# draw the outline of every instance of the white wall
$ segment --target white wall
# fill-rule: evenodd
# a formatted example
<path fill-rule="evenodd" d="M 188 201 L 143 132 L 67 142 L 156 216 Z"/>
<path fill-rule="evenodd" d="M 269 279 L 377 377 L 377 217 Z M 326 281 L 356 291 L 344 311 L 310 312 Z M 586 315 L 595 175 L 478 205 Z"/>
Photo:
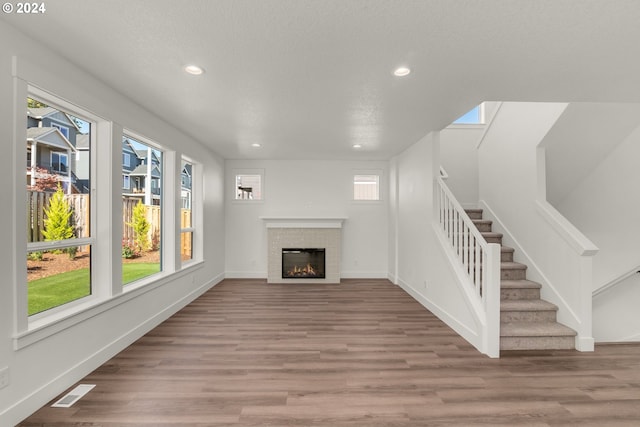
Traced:
<path fill-rule="evenodd" d="M 440 133 L 440 149 L 441 165 L 448 174 L 447 185 L 460 203 L 464 206 L 476 207 L 478 199 L 478 144 L 485 130 L 484 126 L 466 126 L 462 125 L 443 129 Z"/>
<path fill-rule="evenodd" d="M 446 182 L 449 188 L 463 207 L 477 207 L 479 196 L 478 149 L 484 136 L 500 106 L 499 102 L 487 101 L 482 103 L 485 121 L 483 124 L 463 125 L 452 124 L 440 132 L 440 165 L 444 168 L 448 175 Z"/>
<path fill-rule="evenodd" d="M 478 320 L 474 317 L 472 309 L 465 304 L 465 297 L 459 285 L 453 269 L 440 244 L 433 228 L 433 181 L 440 164 L 438 134 L 429 134 L 392 160 L 392 164 L 395 199 L 391 200 L 392 212 L 390 225 L 391 235 L 390 242 L 395 245 L 395 259 L 390 261 L 396 268 L 393 277 L 400 286 L 422 304 L 478 348 L 482 345 Z"/>
<path fill-rule="evenodd" d="M 278 216 L 324 216 L 347 217 L 343 225 L 341 267 L 341 278 L 386 278 L 388 274 L 388 205 L 389 201 L 388 182 L 388 162 L 378 161 L 269 160 L 226 160 L 225 165 L 226 185 L 225 189 L 226 207 L 226 277 L 267 278 L 267 245 L 265 224 L 259 217 Z M 253 170 L 264 170 L 264 201 L 235 201 L 233 191 L 236 171 Z M 363 171 L 379 171 L 381 175 L 381 201 L 353 201 L 353 175 Z"/>
<path fill-rule="evenodd" d="M 596 342 L 623 342 L 627 341 L 640 342 L 640 317 L 637 312 L 640 301 L 640 274 L 636 273 L 622 281 L 614 287 L 595 297 L 593 301 L 593 332 Z"/>
<path fill-rule="evenodd" d="M 505 233 L 504 244 L 516 248 L 515 259 L 528 265 L 527 277 L 543 284 L 542 298 L 559 305 L 558 320 L 578 331 L 577 349 L 588 350 L 594 346 L 591 331 L 591 258 L 583 256 L 576 249 L 575 239 L 569 239 L 570 235 L 576 238 L 583 237 L 575 229 L 564 233 L 560 232 L 562 219 L 546 202 L 544 191 L 544 163 L 539 155 L 538 146 L 568 104 L 526 103 L 503 103 L 479 150 L 480 204 L 486 208 L 485 217 L 495 220 L 493 229 Z"/>
<path fill-rule="evenodd" d="M 638 126 L 599 162 L 596 168 L 572 190 L 558 206 L 558 210 L 586 234 L 601 249 L 593 263 L 594 280 L 593 285 L 594 290 L 613 282 L 631 271 L 640 269 L 640 246 L 637 239 L 640 234 L 640 224 L 638 213 L 640 209 L 640 194 L 638 190 L 640 181 L 640 168 L 637 163 L 640 158 L 640 126 Z M 609 341 L 626 340 L 635 336 L 635 340 L 640 340 L 640 318 L 637 314 L 638 310 L 637 285 L 638 279 L 636 275 L 594 298 L 594 332 L 597 341 Z"/>
<path fill-rule="evenodd" d="M 557 208 L 571 192 L 593 172 L 597 165 L 629 135 L 640 123 L 640 104 L 570 103 L 566 109 L 544 138 L 541 144 L 546 150 L 547 200 Z"/>
<path fill-rule="evenodd" d="M 3 183 L 0 210 L 0 233 L 4 238 L 4 244 L 0 246 L 0 268 L 5 279 L 0 289 L 0 368 L 9 367 L 10 385 L 0 390 L 0 426 L 14 425 L 179 309 L 213 284 L 224 272 L 223 162 L 200 144 L 140 107 L 145 100 L 131 101 L 85 73 L 77 66 L 67 62 L 3 24 L 0 28 L 0 140 L 6 152 L 0 174 Z M 24 265 L 26 249 L 23 233 L 15 230 L 14 217 L 21 212 L 12 201 L 24 199 L 18 194 L 24 191 L 24 165 L 13 165 L 11 150 L 24 150 L 24 141 L 14 141 L 14 100 L 13 55 L 17 58 L 19 77 L 32 83 L 113 122 L 116 130 L 125 127 L 156 141 L 168 149 L 195 159 L 202 164 L 205 182 L 204 207 L 205 225 L 204 262 L 197 267 L 171 277 L 162 285 L 96 314 L 92 317 L 19 350 L 14 349 L 14 336 L 16 329 L 16 309 L 14 298 L 17 282 L 25 273 L 16 269 L 16 265 Z M 114 172 L 112 184 L 119 198 L 122 177 Z M 120 238 L 115 233 L 111 236 L 117 254 Z M 107 209 L 99 215 L 108 214 Z M 18 111 L 17 121 L 22 113 Z"/>

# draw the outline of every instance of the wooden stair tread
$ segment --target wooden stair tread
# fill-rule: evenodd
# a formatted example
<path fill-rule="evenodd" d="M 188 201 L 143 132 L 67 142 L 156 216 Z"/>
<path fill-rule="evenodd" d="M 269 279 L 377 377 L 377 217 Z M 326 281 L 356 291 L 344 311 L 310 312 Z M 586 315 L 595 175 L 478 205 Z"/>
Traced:
<path fill-rule="evenodd" d="M 503 337 L 514 337 L 518 336 L 523 337 L 536 337 L 559 336 L 575 336 L 578 334 L 574 330 L 566 326 L 556 322 L 511 322 L 507 323 L 501 323 L 500 336 Z"/>

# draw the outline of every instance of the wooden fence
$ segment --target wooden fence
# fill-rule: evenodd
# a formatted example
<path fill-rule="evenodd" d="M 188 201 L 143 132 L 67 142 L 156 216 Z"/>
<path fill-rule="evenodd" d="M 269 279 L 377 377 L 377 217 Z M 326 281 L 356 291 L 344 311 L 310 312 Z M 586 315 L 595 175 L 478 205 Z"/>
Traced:
<path fill-rule="evenodd" d="M 123 198 L 123 241 L 133 245 L 135 234 L 132 226 L 130 225 L 133 220 L 133 209 L 141 200 L 137 198 Z M 158 249 L 160 242 L 161 214 L 160 206 L 146 206 L 147 221 L 151 224 L 148 237 L 153 249 Z"/>
<path fill-rule="evenodd" d="M 50 199 L 54 193 L 50 192 L 27 191 L 27 242 L 34 242 L 43 241 L 42 231 L 44 230 L 45 210 L 48 206 Z M 72 194 L 65 196 L 73 212 L 72 218 L 76 238 L 90 237 L 89 225 L 89 194 Z M 133 243 L 134 237 L 134 232 L 131 226 L 133 209 L 140 199 L 124 197 L 123 202 L 123 214 L 122 218 L 123 224 L 123 242 Z M 160 206 L 146 206 L 147 218 L 151 225 L 149 233 L 149 241 L 157 248 L 160 243 L 161 213 Z M 185 258 L 191 258 L 192 252 L 191 233 L 182 233 L 181 244 L 181 255 Z M 181 208 L 181 228 L 191 227 L 191 210 Z"/>
<path fill-rule="evenodd" d="M 192 232 L 183 232 L 180 239 L 181 243 L 181 256 L 183 260 L 192 259 Z M 181 211 L 180 222 L 181 220 L 181 228 L 187 228 L 192 226 L 191 221 L 191 210 L 182 208 Z"/>
<path fill-rule="evenodd" d="M 44 230 L 44 221 L 46 217 L 44 211 L 48 207 L 50 198 L 53 196 L 54 192 L 49 192 L 27 191 L 27 242 L 36 242 L 45 240 L 41 232 Z M 78 238 L 88 237 L 90 235 L 89 222 L 89 199 L 87 194 L 72 194 L 65 196 L 73 212 L 72 221 L 75 231 L 75 236 Z"/>

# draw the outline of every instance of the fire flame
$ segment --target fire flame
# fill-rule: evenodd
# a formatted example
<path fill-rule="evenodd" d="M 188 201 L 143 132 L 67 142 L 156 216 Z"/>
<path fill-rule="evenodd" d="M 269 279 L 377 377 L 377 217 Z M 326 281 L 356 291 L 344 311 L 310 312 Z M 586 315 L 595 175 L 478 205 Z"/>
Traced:
<path fill-rule="evenodd" d="M 287 276 L 292 276 L 296 277 L 305 276 L 313 276 L 317 275 L 317 274 L 314 268 L 309 263 L 304 267 L 298 267 L 297 265 L 287 272 Z"/>

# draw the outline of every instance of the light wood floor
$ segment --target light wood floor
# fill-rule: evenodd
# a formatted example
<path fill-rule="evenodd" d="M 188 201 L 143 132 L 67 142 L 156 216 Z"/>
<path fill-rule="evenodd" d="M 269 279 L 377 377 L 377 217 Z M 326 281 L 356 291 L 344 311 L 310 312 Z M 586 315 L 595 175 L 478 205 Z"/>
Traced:
<path fill-rule="evenodd" d="M 471 425 L 512 426 L 640 426 L 640 345 L 598 345 L 594 353 L 567 351 L 504 354 L 501 359 L 490 359 L 480 354 L 400 288 L 381 280 L 349 280 L 340 285 L 271 285 L 255 280 L 225 280 L 80 382 L 98 385 L 70 409 L 42 408 L 20 425 L 25 426 L 330 426 L 467 426 Z"/>

